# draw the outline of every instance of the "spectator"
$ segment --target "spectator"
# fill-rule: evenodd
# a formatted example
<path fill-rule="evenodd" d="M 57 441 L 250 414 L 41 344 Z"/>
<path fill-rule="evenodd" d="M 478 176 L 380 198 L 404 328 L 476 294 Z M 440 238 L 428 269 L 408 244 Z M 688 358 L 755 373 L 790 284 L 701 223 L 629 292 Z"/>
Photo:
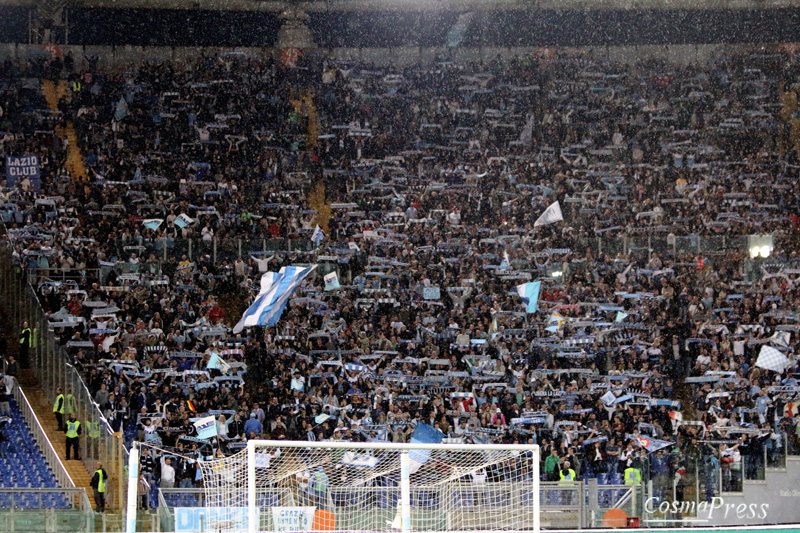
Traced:
<path fill-rule="evenodd" d="M 262 425 L 257 417 L 257 413 L 255 411 L 250 413 L 250 418 L 244 425 L 244 433 L 249 436 L 249 435 L 254 434 L 258 438 L 262 433 Z"/>

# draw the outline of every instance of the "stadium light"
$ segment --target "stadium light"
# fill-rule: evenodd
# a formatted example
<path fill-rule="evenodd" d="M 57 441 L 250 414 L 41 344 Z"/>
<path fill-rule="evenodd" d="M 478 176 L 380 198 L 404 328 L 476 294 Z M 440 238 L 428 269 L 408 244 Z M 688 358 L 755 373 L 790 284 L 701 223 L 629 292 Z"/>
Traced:
<path fill-rule="evenodd" d="M 774 248 L 773 245 L 773 240 L 771 235 L 748 235 L 748 245 L 750 257 L 754 259 L 758 257 L 764 258 L 768 258 L 771 254 Z"/>

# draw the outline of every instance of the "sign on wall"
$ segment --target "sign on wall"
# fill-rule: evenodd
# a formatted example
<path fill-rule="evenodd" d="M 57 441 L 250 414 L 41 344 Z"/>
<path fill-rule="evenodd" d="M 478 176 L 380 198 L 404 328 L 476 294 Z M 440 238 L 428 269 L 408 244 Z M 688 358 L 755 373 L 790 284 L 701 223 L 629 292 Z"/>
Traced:
<path fill-rule="evenodd" d="M 175 507 L 175 533 L 196 533 L 226 531 L 235 533 L 248 531 L 248 508 L 244 507 Z M 258 508 L 256 517 L 258 521 Z"/>

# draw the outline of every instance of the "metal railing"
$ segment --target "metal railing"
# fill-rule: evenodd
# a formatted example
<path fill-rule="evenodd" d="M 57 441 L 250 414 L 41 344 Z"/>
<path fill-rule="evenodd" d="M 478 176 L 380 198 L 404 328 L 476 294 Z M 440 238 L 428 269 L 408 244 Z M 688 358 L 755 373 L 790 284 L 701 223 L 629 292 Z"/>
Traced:
<path fill-rule="evenodd" d="M 26 423 L 30 429 L 37 444 L 51 468 L 60 487 L 65 488 L 75 488 L 75 484 L 58 455 L 52 443 L 38 420 L 30 403 L 21 387 L 15 383 L 12 394 L 19 409 Z"/>
<path fill-rule="evenodd" d="M 11 533 L 89 533 L 95 531 L 95 517 L 84 489 L 0 489 L 0 531 Z M 60 500 L 56 506 L 56 499 Z"/>
<path fill-rule="evenodd" d="M 90 501 L 84 488 L 0 488 L 0 509 L 37 510 L 54 508 L 58 503 L 62 504 L 60 510 L 74 510 L 93 513 Z M 59 495 L 63 497 L 56 501 Z M 68 509 L 63 508 L 68 505 Z"/>
<path fill-rule="evenodd" d="M 88 472 L 93 472 L 98 462 L 102 464 L 111 478 L 107 493 L 107 506 L 124 508 L 125 491 L 123 487 L 128 453 L 122 442 L 122 434 L 113 432 L 111 427 L 94 402 L 79 372 L 70 364 L 66 352 L 58 342 L 25 272 L 13 262 L 9 242 L 4 239 L 0 243 L 0 308 L 12 323 L 20 327 L 23 321 L 27 321 L 32 332 L 27 364 L 34 370 L 49 401 L 55 402 L 57 388 L 61 388 L 65 397 L 65 415 L 75 413 L 86 429 L 80 444 L 81 456 Z M 27 361 L 20 361 L 20 365 L 25 365 Z"/>

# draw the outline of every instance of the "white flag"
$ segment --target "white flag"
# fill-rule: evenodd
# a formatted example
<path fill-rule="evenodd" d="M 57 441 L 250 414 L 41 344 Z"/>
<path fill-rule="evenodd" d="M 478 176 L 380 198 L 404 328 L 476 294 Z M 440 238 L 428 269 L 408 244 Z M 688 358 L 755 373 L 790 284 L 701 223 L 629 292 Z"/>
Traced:
<path fill-rule="evenodd" d="M 788 366 L 792 363 L 785 355 L 775 348 L 765 345 L 763 345 L 759 353 L 755 366 L 777 372 L 783 372 L 787 366 Z"/>
<path fill-rule="evenodd" d="M 551 224 L 563 220 L 562 212 L 558 200 L 548 207 L 536 221 L 534 224 L 534 227 Z"/>

